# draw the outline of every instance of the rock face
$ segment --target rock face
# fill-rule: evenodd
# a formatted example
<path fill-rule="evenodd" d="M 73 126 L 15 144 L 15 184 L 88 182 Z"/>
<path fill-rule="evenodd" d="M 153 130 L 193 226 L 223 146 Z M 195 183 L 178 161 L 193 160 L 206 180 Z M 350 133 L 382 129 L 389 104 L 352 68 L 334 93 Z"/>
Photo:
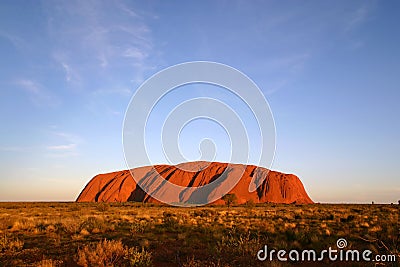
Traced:
<path fill-rule="evenodd" d="M 160 203 L 141 189 L 146 187 L 151 192 L 156 191 L 159 195 L 168 197 L 170 203 L 198 203 L 202 201 L 213 199 L 212 204 L 225 204 L 219 193 L 222 187 L 227 185 L 228 181 L 239 177 L 239 182 L 228 192 L 236 195 L 238 205 L 250 201 L 257 203 L 298 203 L 303 204 L 314 203 L 307 194 L 299 178 L 292 174 L 286 174 L 251 165 L 247 165 L 212 162 L 188 162 L 176 166 L 160 165 L 141 167 L 133 169 L 98 175 L 92 178 L 77 198 L 77 202 L 124 202 L 129 201 L 151 203 Z M 215 186 L 210 189 L 208 194 L 200 200 L 196 196 L 196 188 L 207 185 L 216 180 Z M 191 187 L 171 194 L 171 190 L 164 190 L 163 185 L 166 180 L 178 186 Z M 139 183 L 138 185 L 132 176 L 132 174 Z"/>

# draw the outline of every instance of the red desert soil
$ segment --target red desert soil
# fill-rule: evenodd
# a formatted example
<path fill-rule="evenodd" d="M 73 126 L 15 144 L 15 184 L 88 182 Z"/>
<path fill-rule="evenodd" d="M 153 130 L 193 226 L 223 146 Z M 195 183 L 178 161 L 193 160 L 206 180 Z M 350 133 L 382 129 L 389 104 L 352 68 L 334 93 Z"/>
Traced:
<path fill-rule="evenodd" d="M 160 165 L 141 167 L 133 169 L 104 174 L 100 174 L 92 178 L 77 198 L 77 202 L 124 202 L 128 201 L 152 203 L 159 203 L 141 189 L 147 187 L 151 192 L 157 190 L 160 195 L 167 195 L 170 203 L 199 203 L 220 194 L 221 188 L 235 178 L 241 178 L 229 193 L 236 195 L 238 205 L 250 201 L 257 203 L 263 203 L 267 202 L 278 203 L 296 203 L 303 204 L 314 203 L 307 194 L 300 179 L 292 174 L 286 174 L 251 165 L 233 164 L 213 162 L 200 162 L 183 163 L 176 166 L 166 165 Z M 182 189 L 176 194 L 162 188 L 164 183 L 156 182 L 160 177 L 176 185 L 190 187 L 194 189 Z M 199 200 L 195 188 L 209 184 L 215 180 L 215 185 L 203 199 Z M 212 204 L 224 204 L 224 200 L 218 199 Z M 249 187 L 254 188 L 261 183 L 255 191 L 249 193 Z M 133 178 L 132 174 L 139 183 L 140 187 Z"/>

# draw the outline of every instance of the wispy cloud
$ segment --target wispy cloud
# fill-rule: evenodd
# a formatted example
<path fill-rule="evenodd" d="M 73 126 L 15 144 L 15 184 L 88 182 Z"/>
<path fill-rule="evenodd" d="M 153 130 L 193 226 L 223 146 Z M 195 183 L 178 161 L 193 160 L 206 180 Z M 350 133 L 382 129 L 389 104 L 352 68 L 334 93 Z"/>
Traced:
<path fill-rule="evenodd" d="M 41 85 L 36 82 L 35 82 L 31 80 L 21 79 L 22 80 L 18 80 L 16 83 L 26 90 L 28 92 L 36 95 L 41 94 L 42 89 L 41 91 L 40 87 L 42 87 Z"/>
<path fill-rule="evenodd" d="M 69 83 L 80 86 L 81 84 L 81 78 L 78 72 L 71 65 L 68 61 L 67 57 L 64 53 L 57 51 L 52 53 L 52 58 L 59 64 L 60 64 L 64 72 L 65 76 L 65 80 Z"/>
<path fill-rule="evenodd" d="M 345 31 L 349 31 L 352 30 L 360 25 L 364 22 L 365 22 L 368 17 L 368 15 L 370 10 L 369 6 L 365 5 L 362 6 L 357 8 L 350 16 L 346 22 L 345 28 Z"/>
<path fill-rule="evenodd" d="M 0 151 L 7 152 L 18 152 L 25 151 L 31 148 L 19 146 L 1 146 L 0 149 Z"/>
<path fill-rule="evenodd" d="M 123 2 L 119 1 L 117 1 L 116 4 L 119 8 L 127 14 L 132 17 L 135 17 L 136 18 L 140 16 L 134 11 L 130 8 L 126 6 Z"/>
<path fill-rule="evenodd" d="M 356 50 L 361 48 L 364 47 L 365 43 L 363 41 L 359 40 L 355 40 L 353 41 L 349 41 L 348 48 L 348 49 L 352 50 Z"/>
<path fill-rule="evenodd" d="M 126 87 L 109 87 L 111 88 L 100 89 L 93 91 L 92 94 L 94 96 L 102 96 L 106 95 L 115 94 L 123 96 L 131 96 L 132 92 L 132 90 Z"/>
<path fill-rule="evenodd" d="M 135 47 L 129 47 L 123 52 L 123 56 L 126 57 L 135 59 L 141 61 L 147 58 L 148 56 L 148 54 L 146 52 Z"/>
<path fill-rule="evenodd" d="M 132 68 L 132 72 L 136 77 L 143 76 L 143 73 L 151 67 L 149 59 L 154 47 L 151 35 L 152 33 L 140 11 L 135 10 L 132 6 L 128 6 L 122 2 L 82 1 L 69 1 L 65 2 L 46 2 L 46 7 L 48 15 L 48 31 L 52 39 L 59 40 L 54 46 L 54 60 L 61 66 L 65 73 L 66 82 L 80 80 L 84 87 L 92 89 L 87 85 L 91 83 L 87 77 L 95 77 L 104 84 L 115 83 L 113 75 L 104 75 L 104 71 L 110 72 L 114 68 L 119 68 L 123 66 L 127 68 Z"/>
<path fill-rule="evenodd" d="M 301 71 L 304 67 L 304 65 L 310 57 L 310 53 L 296 53 L 298 54 L 287 55 L 273 59 L 269 60 L 268 65 L 270 68 L 277 69 L 282 69 L 289 70 L 293 72 Z"/>
<path fill-rule="evenodd" d="M 62 63 L 61 62 L 62 66 L 64 69 L 66 73 L 66 79 L 68 82 L 71 81 L 71 70 L 70 66 L 63 62 Z"/>
<path fill-rule="evenodd" d="M 288 81 L 286 80 L 281 80 L 273 84 L 268 86 L 265 90 L 265 91 L 267 95 L 271 95 L 275 93 L 285 87 L 288 83 Z"/>
<path fill-rule="evenodd" d="M 5 31 L 1 30 L 0 31 L 0 38 L 3 38 L 7 40 L 11 43 L 12 43 L 15 48 L 20 49 L 24 49 L 27 47 L 26 42 L 25 40 L 18 36 L 14 34 L 11 34 Z"/>
<path fill-rule="evenodd" d="M 63 157 L 78 156 L 79 154 L 79 145 L 83 142 L 82 138 L 76 135 L 64 132 L 59 132 L 55 131 L 57 132 L 51 132 L 51 136 L 52 142 L 54 144 L 48 145 L 44 148 L 49 152 L 47 155 L 49 157 Z"/>
<path fill-rule="evenodd" d="M 77 144 L 71 143 L 73 144 L 62 145 L 48 146 L 47 149 L 53 151 L 71 151 L 76 149 Z"/>
<path fill-rule="evenodd" d="M 35 105 L 40 106 L 55 106 L 59 104 L 59 100 L 48 90 L 40 83 L 36 81 L 28 79 L 19 79 L 15 81 L 15 84 L 24 90 L 29 96 L 31 100 Z"/>
<path fill-rule="evenodd" d="M 78 135 L 64 132 L 57 131 L 52 134 L 58 138 L 59 138 L 67 143 L 74 143 L 78 144 L 83 143 L 83 139 L 79 136 Z"/>

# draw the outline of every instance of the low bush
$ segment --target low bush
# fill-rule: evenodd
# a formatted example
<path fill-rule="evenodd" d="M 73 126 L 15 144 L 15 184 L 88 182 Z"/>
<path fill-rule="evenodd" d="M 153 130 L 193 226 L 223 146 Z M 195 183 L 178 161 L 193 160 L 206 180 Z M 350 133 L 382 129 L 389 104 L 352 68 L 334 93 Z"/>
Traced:
<path fill-rule="evenodd" d="M 138 267 L 145 267 L 152 266 L 152 257 L 151 252 L 146 252 L 143 247 L 141 251 L 137 250 L 139 249 L 135 247 L 134 248 L 130 248 L 126 250 L 124 258 L 128 262 L 129 266 Z"/>
<path fill-rule="evenodd" d="M 93 266 L 122 266 L 122 261 L 125 254 L 125 249 L 121 241 L 107 240 L 103 240 L 96 244 L 92 244 L 84 246 L 83 248 L 78 250 L 77 263 L 81 266 L 86 266 L 84 267 Z"/>
<path fill-rule="evenodd" d="M 105 240 L 87 245 L 82 248 L 78 250 L 77 261 L 78 265 L 86 267 L 89 266 L 102 266 L 106 267 L 117 266 L 124 266 L 143 267 L 152 266 L 152 257 L 151 253 L 144 250 L 144 247 L 140 252 L 137 247 L 129 248 L 123 245 L 121 241 L 109 240 Z"/>
<path fill-rule="evenodd" d="M 12 238 L 6 235 L 6 234 L 1 238 L 0 239 L 0 252 L 1 254 L 10 253 L 14 253 L 19 251 L 22 250 L 24 244 L 25 243 L 17 238 Z"/>

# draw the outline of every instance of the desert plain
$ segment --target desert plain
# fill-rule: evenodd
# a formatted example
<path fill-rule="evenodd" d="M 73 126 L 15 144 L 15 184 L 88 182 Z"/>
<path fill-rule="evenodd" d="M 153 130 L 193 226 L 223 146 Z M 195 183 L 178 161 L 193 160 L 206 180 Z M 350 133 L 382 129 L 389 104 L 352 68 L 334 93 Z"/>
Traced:
<path fill-rule="evenodd" d="M 195 207 L 173 207 L 159 204 L 126 202 L 117 203 L 35 202 L 2 202 L 0 206 L 0 266 L 193 266 L 395 266 L 399 266 L 400 251 L 399 220 L 400 204 L 278 204 L 270 203 L 258 204 L 252 203 Z M 371 250 L 374 254 L 395 255 L 397 261 L 385 262 L 334 262 L 326 259 L 322 262 L 258 261 L 256 254 L 265 245 L 272 249 L 313 249 L 317 251 L 336 246 L 336 242 L 340 237 L 347 240 L 347 249 Z"/>

